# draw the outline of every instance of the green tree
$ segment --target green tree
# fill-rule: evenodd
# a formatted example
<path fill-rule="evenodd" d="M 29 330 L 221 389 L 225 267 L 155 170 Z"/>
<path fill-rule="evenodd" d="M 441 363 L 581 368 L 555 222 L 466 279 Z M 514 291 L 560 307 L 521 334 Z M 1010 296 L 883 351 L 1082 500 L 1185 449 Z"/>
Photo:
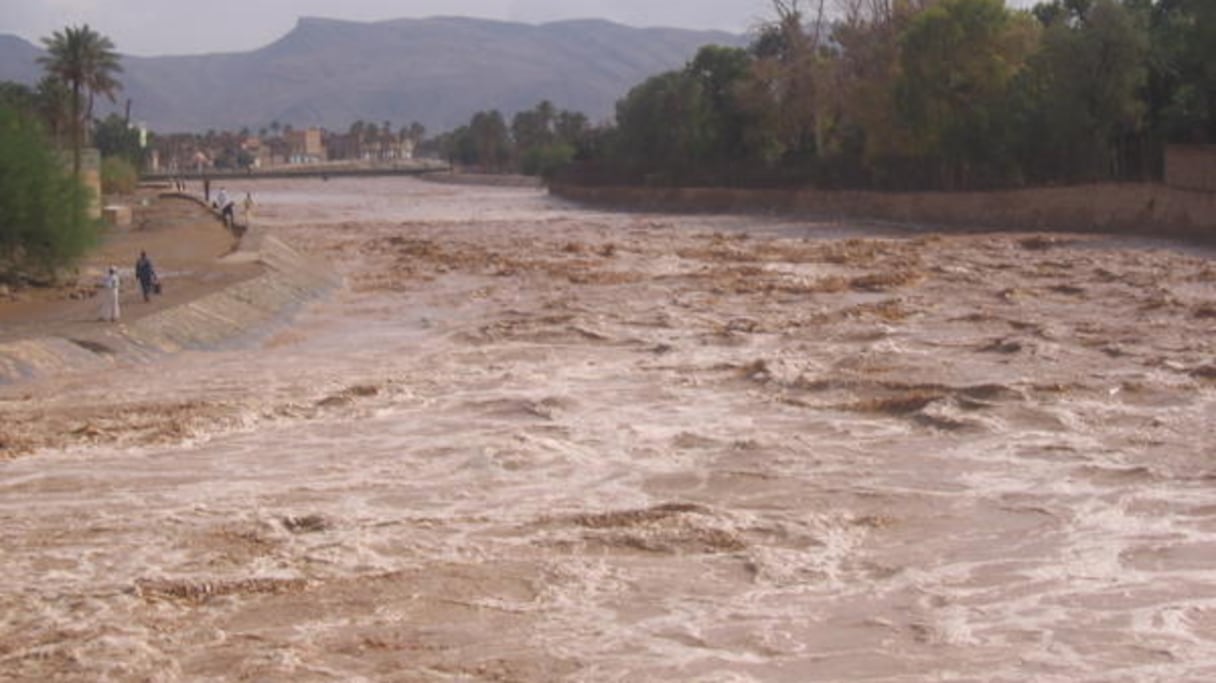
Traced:
<path fill-rule="evenodd" d="M 511 120 L 511 139 L 519 171 L 526 175 L 551 176 L 574 160 L 585 140 L 589 126 L 586 116 L 580 113 L 557 109 L 550 101 L 544 100 L 532 109 L 518 112 Z"/>
<path fill-rule="evenodd" d="M 1037 25 L 1028 15 L 1009 13 L 1002 0 L 946 0 L 915 16 L 901 36 L 901 73 L 896 85 L 897 105 L 910 134 L 915 155 L 938 162 L 939 182 L 949 190 L 971 186 L 977 176 L 989 179 L 1007 176 L 1012 159 L 1013 120 L 1006 112 L 1010 85 L 1033 51 L 1037 41 Z"/>
<path fill-rule="evenodd" d="M 518 150 L 522 152 L 533 148 L 537 148 L 552 144 L 555 138 L 554 124 L 556 115 L 552 103 L 544 101 L 531 110 L 520 111 L 512 118 L 511 131 L 513 140 Z"/>
<path fill-rule="evenodd" d="M 413 142 L 414 145 L 420 145 L 426 136 L 426 127 L 417 121 L 413 121 L 408 127 L 403 128 L 402 135 L 403 139 L 407 139 Z"/>
<path fill-rule="evenodd" d="M 1205 0 L 1189 0 L 1183 5 L 1193 18 L 1185 33 L 1185 48 L 1181 61 L 1181 70 L 1185 89 L 1177 99 L 1179 103 L 1176 119 L 1179 129 L 1185 133 L 1189 126 L 1192 141 L 1216 142 L 1216 4 Z"/>
<path fill-rule="evenodd" d="M 767 137 L 776 144 L 788 164 L 812 164 L 827 148 L 839 102 L 837 94 L 834 56 L 826 38 L 825 0 L 816 0 L 814 17 L 809 19 L 799 0 L 771 0 L 776 19 L 763 27 L 750 49 L 755 59 L 747 101 L 752 103 L 752 116 L 767 128 Z M 761 143 L 766 136 L 751 136 Z"/>
<path fill-rule="evenodd" d="M 73 131 L 71 123 L 72 119 L 71 92 L 63 82 L 52 76 L 46 75 L 39 83 L 36 90 L 39 110 L 41 117 L 48 129 L 57 147 L 61 148 L 65 146 L 64 137 Z"/>
<path fill-rule="evenodd" d="M 1076 181 L 1122 176 L 1120 146 L 1142 129 L 1145 108 L 1142 96 L 1146 83 L 1147 32 L 1134 14 L 1113 0 L 1071 0 L 1066 4 L 1039 5 L 1034 14 L 1042 21 L 1047 20 L 1041 45 L 1024 77 L 1018 106 L 1027 111 L 1022 150 L 1029 157 L 1024 161 L 1034 180 L 1068 179 Z"/>
<path fill-rule="evenodd" d="M 348 135 L 352 147 L 351 152 L 355 159 L 362 159 L 363 155 L 364 141 L 365 132 L 367 124 L 362 120 L 357 120 L 349 126 Z"/>
<path fill-rule="evenodd" d="M 125 118 L 116 114 L 112 114 L 95 125 L 93 136 L 94 143 L 103 157 L 120 157 L 132 166 L 137 168 L 143 163 L 144 151 L 140 143 L 140 132 L 129 124 Z"/>
<path fill-rule="evenodd" d="M 493 110 L 480 112 L 474 115 L 468 127 L 468 133 L 471 138 L 477 164 L 488 170 L 502 170 L 507 164 L 511 156 L 511 143 L 508 128 L 500 112 Z"/>
<path fill-rule="evenodd" d="M 901 120 L 896 102 L 897 83 L 901 73 L 899 37 L 919 11 L 907 2 L 881 4 L 850 0 L 845 15 L 835 27 L 832 41 L 839 47 L 836 62 L 837 86 L 841 103 L 841 131 L 852 156 L 849 160 L 856 168 L 855 182 L 867 182 L 881 186 L 904 185 L 895 160 L 909 158 L 913 152 L 912 134 Z"/>
<path fill-rule="evenodd" d="M 1028 11 L 1007 8 L 1004 0 L 834 0 L 837 17 L 826 35 L 825 0 L 771 0 L 777 19 L 763 26 L 747 51 L 704 47 L 684 70 L 657 75 L 638 85 L 617 103 L 616 127 L 587 134 L 579 158 L 605 161 L 599 169 L 589 164 L 576 175 L 591 181 L 650 176 L 661 181 L 732 179 L 738 169 L 752 181 L 793 181 L 903 188 L 959 189 L 1114 177 L 1135 178 L 1159 168 L 1162 142 L 1216 142 L 1216 0 L 1054 0 Z M 528 119 L 515 126 L 518 140 L 535 138 Z"/>
<path fill-rule="evenodd" d="M 70 263 L 83 254 L 96 241 L 96 229 L 86 216 L 87 191 L 75 177 L 67 174 L 36 122 L 6 107 L 0 107 L 0 272 L 12 280 L 22 275 L 53 279 L 56 268 Z"/>
<path fill-rule="evenodd" d="M 684 71 L 672 71 L 649 79 L 633 89 L 617 105 L 617 119 L 618 129 L 616 154 L 621 162 L 640 170 L 660 171 L 671 177 L 683 175 L 700 164 L 706 157 L 710 139 L 709 126 L 710 112 L 700 81 Z"/>
<path fill-rule="evenodd" d="M 751 72 L 752 57 L 743 49 L 709 45 L 701 48 L 686 68 L 688 75 L 697 80 L 707 108 L 707 154 L 719 164 L 728 164 L 735 161 L 741 161 L 751 156 L 747 143 L 746 129 L 751 122 L 749 115 L 740 97 L 742 84 Z"/>
<path fill-rule="evenodd" d="M 102 159 L 101 167 L 101 178 L 102 192 L 108 194 L 130 194 L 136 190 L 139 178 L 137 168 L 125 158 L 120 156 L 109 156 Z"/>
<path fill-rule="evenodd" d="M 583 142 L 592 127 L 586 115 L 578 112 L 563 110 L 558 114 L 554 124 L 555 134 L 558 140 L 566 144 L 577 146 Z"/>
<path fill-rule="evenodd" d="M 0 106 L 4 106 L 30 116 L 38 111 L 38 100 L 36 92 L 26 85 L 9 81 L 0 81 Z"/>
<path fill-rule="evenodd" d="M 86 117 L 91 118 L 94 94 L 102 94 L 114 102 L 114 93 L 122 87 L 115 76 L 123 71 L 111 40 L 95 32 L 87 24 L 79 27 L 68 27 L 42 40 L 48 54 L 38 59 L 49 75 L 64 83 L 70 91 L 71 124 L 74 174 L 79 177 Z M 88 100 L 87 107 L 82 107 L 81 98 L 87 94 Z"/>
<path fill-rule="evenodd" d="M 1208 0 L 1127 0 L 1128 5 L 1148 27 L 1149 36 L 1148 75 L 1146 102 L 1150 124 L 1158 137 L 1167 141 L 1182 143 L 1216 143 L 1216 4 Z"/>

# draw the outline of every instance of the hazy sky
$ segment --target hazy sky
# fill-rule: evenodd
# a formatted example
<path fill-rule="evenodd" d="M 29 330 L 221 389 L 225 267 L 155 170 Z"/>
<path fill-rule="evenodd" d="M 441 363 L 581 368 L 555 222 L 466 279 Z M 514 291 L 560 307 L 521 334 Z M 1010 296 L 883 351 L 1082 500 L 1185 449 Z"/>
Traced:
<path fill-rule="evenodd" d="M 263 46 L 290 31 L 299 16 L 316 16 L 364 21 L 444 15 L 471 16 L 534 23 L 574 18 L 602 18 L 636 26 L 666 26 L 724 30 L 740 34 L 771 15 L 769 0 L 0 0 L 0 33 L 13 33 L 35 43 L 63 26 L 86 23 L 114 41 L 120 53 L 139 55 L 185 54 L 247 50 Z"/>

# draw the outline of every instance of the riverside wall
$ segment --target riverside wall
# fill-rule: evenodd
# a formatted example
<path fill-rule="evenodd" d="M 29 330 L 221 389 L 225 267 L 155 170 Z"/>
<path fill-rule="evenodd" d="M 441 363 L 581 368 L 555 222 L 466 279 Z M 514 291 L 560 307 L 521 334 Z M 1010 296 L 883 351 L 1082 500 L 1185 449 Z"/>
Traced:
<path fill-rule="evenodd" d="M 1216 192 L 1216 145 L 1172 145 L 1165 150 L 1165 184 L 1178 188 L 1211 192 Z"/>
<path fill-rule="evenodd" d="M 298 307 L 340 285 L 340 278 L 327 266 L 303 256 L 278 239 L 258 234 L 251 234 L 242 239 L 242 248 L 228 258 L 256 261 L 265 267 L 262 274 L 186 303 L 151 314 L 131 323 L 103 326 L 71 338 L 51 336 L 20 339 L 0 344 L 0 384 L 49 375 L 102 369 L 124 363 L 145 362 L 187 349 L 210 349 L 237 343 L 271 329 L 277 321 L 285 320 Z"/>
<path fill-rule="evenodd" d="M 1108 183 L 984 192 L 931 192 L 899 193 L 805 189 L 795 190 L 751 190 L 708 188 L 591 187 L 571 185 L 551 185 L 552 195 L 584 203 L 646 209 L 791 213 L 837 218 L 866 219 L 958 229 L 1041 230 L 1079 232 L 1110 232 L 1216 241 L 1216 192 L 1191 190 L 1150 183 Z"/>

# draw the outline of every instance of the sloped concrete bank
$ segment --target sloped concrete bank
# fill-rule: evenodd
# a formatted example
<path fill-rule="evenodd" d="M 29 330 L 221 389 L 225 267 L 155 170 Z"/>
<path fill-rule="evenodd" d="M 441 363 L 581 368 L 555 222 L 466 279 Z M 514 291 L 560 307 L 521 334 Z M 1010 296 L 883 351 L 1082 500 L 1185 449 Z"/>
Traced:
<path fill-rule="evenodd" d="M 95 330 L 69 338 L 51 336 L 20 339 L 0 344 L 0 383 L 9 383 L 41 376 L 98 369 L 129 362 L 147 362 L 182 350 L 215 348 L 228 343 L 237 343 L 270 329 L 274 323 L 285 319 L 300 306 L 340 285 L 340 279 L 328 266 L 300 254 L 278 239 L 258 234 L 246 234 L 240 250 L 225 258 L 261 263 L 266 269 L 262 274 L 178 306 L 154 313 L 132 322 L 113 325 L 98 324 Z"/>
<path fill-rule="evenodd" d="M 552 195 L 584 203 L 624 207 L 693 211 L 770 211 L 888 221 L 968 229 L 1053 230 L 1076 232 L 1110 232 L 1216 241 L 1216 193 L 1178 189 L 1157 183 L 1106 184 L 984 192 L 887 193 L 866 191 L 796 190 L 750 190 L 701 188 L 586 187 L 560 184 L 549 187 Z"/>

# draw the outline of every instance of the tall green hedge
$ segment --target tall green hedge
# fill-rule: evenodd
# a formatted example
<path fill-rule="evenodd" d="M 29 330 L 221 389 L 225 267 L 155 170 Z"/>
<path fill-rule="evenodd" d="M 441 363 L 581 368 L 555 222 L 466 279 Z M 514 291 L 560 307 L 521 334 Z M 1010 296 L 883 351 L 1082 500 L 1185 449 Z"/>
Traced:
<path fill-rule="evenodd" d="M 38 124 L 8 108 L 0 107 L 0 279 L 53 279 L 57 270 L 81 257 L 98 239 L 98 226 L 87 217 L 88 190 L 76 180 L 51 148 Z"/>

